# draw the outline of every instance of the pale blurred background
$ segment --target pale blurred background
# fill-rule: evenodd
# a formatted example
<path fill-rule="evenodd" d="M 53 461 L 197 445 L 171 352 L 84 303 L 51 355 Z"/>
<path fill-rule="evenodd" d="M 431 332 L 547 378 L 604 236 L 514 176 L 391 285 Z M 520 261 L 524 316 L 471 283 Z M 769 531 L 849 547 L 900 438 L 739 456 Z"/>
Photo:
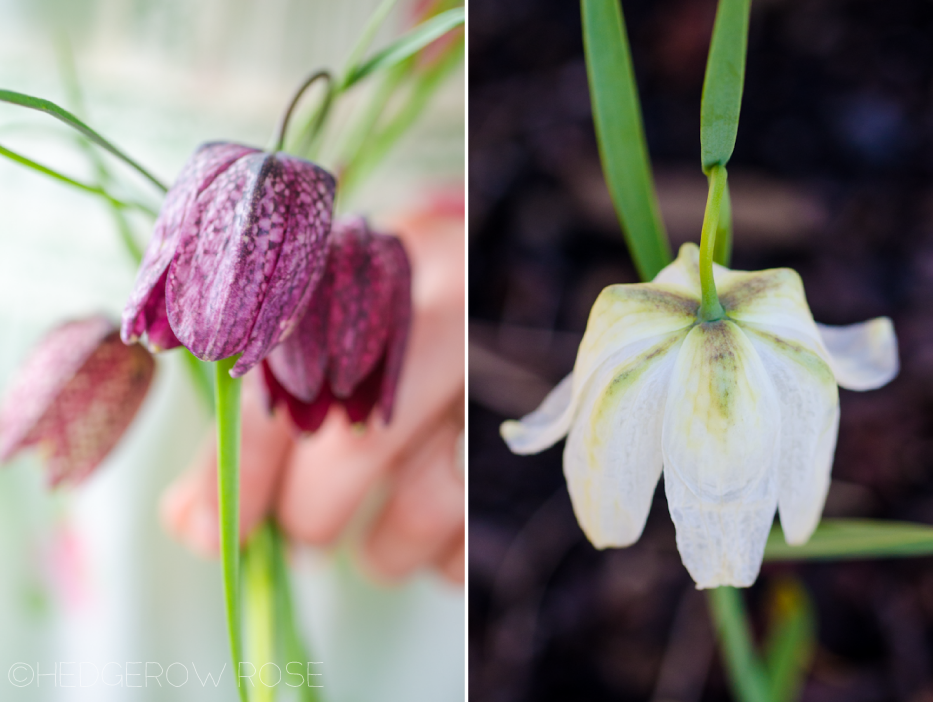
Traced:
<path fill-rule="evenodd" d="M 0 473 L 0 700 L 233 700 L 235 696 L 229 663 L 220 686 L 198 681 L 209 671 L 216 675 L 228 660 L 218 564 L 195 557 L 166 536 L 157 523 L 157 501 L 162 490 L 187 464 L 209 423 L 177 356 L 161 357 L 153 389 L 128 434 L 94 477 L 76 490 L 45 491 L 41 466 L 33 457 L 21 458 Z M 376 0 L 0 0 L 0 87 L 50 99 L 72 109 L 62 77 L 61 48 L 70 45 L 84 97 L 84 120 L 169 183 L 197 144 L 209 140 L 234 140 L 267 147 L 283 107 L 304 76 L 324 66 L 339 71 Z M 462 592 L 426 574 L 399 588 L 377 587 L 358 575 L 347 554 L 304 551 L 296 559 L 296 598 L 327 702 L 463 699 L 464 684 L 464 602 Z M 0 391 L 38 336 L 60 321 L 104 310 L 117 318 L 136 274 L 103 202 L 0 159 Z M 343 206 L 379 217 L 423 202 L 430 188 L 458 187 L 463 175 L 464 86 L 461 67 L 435 97 L 423 118 L 367 183 Z M 93 181 L 93 170 L 68 129 L 46 115 L 0 104 L 0 144 L 75 177 Z M 100 681 L 83 688 L 94 674 L 63 679 L 74 688 L 55 687 L 51 676 L 18 689 L 10 680 L 11 667 L 21 661 L 48 673 L 56 663 L 76 663 L 64 672 L 77 672 L 80 661 L 109 666 L 106 681 L 113 684 L 118 673 L 143 672 L 146 662 L 185 664 L 190 680 L 176 689 L 138 676 L 111 687 Z M 158 192 L 122 165 L 108 161 L 134 196 L 158 206 Z M 377 49 L 411 22 L 412 5 L 401 2 L 375 41 Z M 146 218 L 132 220 L 142 244 L 149 233 Z M 185 675 L 176 665 L 172 679 L 177 684 Z"/>

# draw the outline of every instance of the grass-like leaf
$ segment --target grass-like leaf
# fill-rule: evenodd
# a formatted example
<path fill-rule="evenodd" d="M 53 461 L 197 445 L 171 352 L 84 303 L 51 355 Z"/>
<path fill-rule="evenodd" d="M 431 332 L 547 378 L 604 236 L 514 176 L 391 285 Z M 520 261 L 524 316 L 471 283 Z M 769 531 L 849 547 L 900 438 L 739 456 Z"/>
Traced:
<path fill-rule="evenodd" d="M 341 84 L 341 89 L 346 89 L 376 71 L 389 68 L 405 60 L 453 29 L 463 24 L 465 20 L 465 8 L 459 7 L 441 13 L 422 23 L 364 62 L 357 65 L 350 69 Z"/>
<path fill-rule="evenodd" d="M 933 555 L 933 526 L 915 523 L 892 521 L 844 519 L 824 519 L 806 544 L 799 546 L 790 546 L 785 543 L 780 527 L 776 524 L 769 535 L 765 551 L 765 561 L 784 561 L 808 559 L 838 560 Z"/>
<path fill-rule="evenodd" d="M 744 80 L 750 7 L 751 0 L 720 0 L 715 21 L 704 82 L 701 107 L 701 154 L 703 169 L 707 171 L 716 164 L 726 165 L 732 154 L 736 139 Z"/>
<path fill-rule="evenodd" d="M 651 171 L 631 57 L 622 13 L 618 0 L 582 0 L 581 4 L 586 62 L 595 128 L 605 177 L 630 253 L 642 280 L 651 280 L 671 259 L 670 246 L 661 219 Z"/>
<path fill-rule="evenodd" d="M 142 166 L 87 125 L 70 112 L 47 100 L 12 91 L 0 89 L 0 101 L 40 111 L 53 116 L 82 134 L 92 142 L 103 148 L 132 167 L 151 182 L 164 193 L 169 188 Z"/>
<path fill-rule="evenodd" d="M 47 176 L 62 183 L 83 191 L 100 197 L 106 200 L 117 209 L 135 209 L 153 217 L 158 216 L 156 212 L 144 204 L 119 200 L 111 195 L 102 187 L 81 182 L 52 169 L 7 148 L 0 146 L 0 155 L 32 170 Z"/>
<path fill-rule="evenodd" d="M 740 702 L 771 702 L 766 672 L 762 662 L 755 652 L 750 626 L 741 591 L 731 587 L 719 587 L 707 591 L 712 618 L 715 624 L 725 666 L 731 680 L 733 688 Z"/>
<path fill-rule="evenodd" d="M 783 578 L 776 581 L 769 595 L 771 614 L 771 620 L 765 644 L 765 660 L 769 681 L 771 702 L 792 702 L 796 700 L 812 660 L 816 645 L 816 628 L 812 603 L 802 585 L 793 578 Z"/>

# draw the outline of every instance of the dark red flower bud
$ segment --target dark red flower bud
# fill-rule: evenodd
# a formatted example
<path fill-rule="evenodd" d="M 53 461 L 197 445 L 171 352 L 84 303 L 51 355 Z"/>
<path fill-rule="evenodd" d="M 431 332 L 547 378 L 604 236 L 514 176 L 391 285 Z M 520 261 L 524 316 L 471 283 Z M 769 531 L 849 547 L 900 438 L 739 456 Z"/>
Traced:
<path fill-rule="evenodd" d="M 147 350 L 137 345 L 128 347 L 121 342 L 116 326 L 105 317 L 95 316 L 88 319 L 66 323 L 53 330 L 39 343 L 15 376 L 0 406 L 0 460 L 6 461 L 26 447 L 37 446 L 46 455 L 50 485 L 64 480 L 76 483 L 87 477 L 115 446 L 135 416 L 148 390 L 154 371 L 154 360 Z"/>
<path fill-rule="evenodd" d="M 326 258 L 335 188 L 334 177 L 314 164 L 282 153 L 269 153 L 231 143 L 214 143 L 201 146 L 188 161 L 165 200 L 123 316 L 122 339 L 129 344 L 147 333 L 149 348 L 157 350 L 183 345 L 202 360 L 214 361 L 242 353 L 230 373 L 237 378 L 256 364 L 292 329 L 321 278 Z"/>
<path fill-rule="evenodd" d="M 332 401 L 342 402 L 353 423 L 364 421 L 378 403 L 384 422 L 390 420 L 411 320 L 411 274 L 408 259 L 400 240 L 395 237 L 371 232 L 362 218 L 347 218 L 334 223 L 325 277 L 312 297 L 294 333 L 271 352 L 264 365 L 264 375 L 271 405 L 285 404 L 296 425 L 304 431 L 314 431 L 320 426 Z"/>

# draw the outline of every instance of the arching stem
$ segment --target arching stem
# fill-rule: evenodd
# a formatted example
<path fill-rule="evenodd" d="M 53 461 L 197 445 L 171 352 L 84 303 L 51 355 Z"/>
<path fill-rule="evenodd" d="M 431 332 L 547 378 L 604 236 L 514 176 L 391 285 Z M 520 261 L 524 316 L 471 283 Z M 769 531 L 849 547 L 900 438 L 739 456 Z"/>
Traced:
<path fill-rule="evenodd" d="M 279 151 L 283 149 L 288 124 L 292 114 L 299 101 L 304 94 L 313 84 L 322 79 L 326 80 L 327 84 L 325 99 L 325 104 L 329 103 L 329 95 L 333 81 L 331 74 L 327 71 L 319 71 L 308 78 L 296 92 L 284 114 L 279 126 L 276 141 L 275 151 Z"/>
<path fill-rule="evenodd" d="M 723 164 L 717 164 L 709 169 L 709 193 L 702 227 L 699 269 L 702 295 L 699 316 L 704 321 L 715 321 L 721 319 L 725 313 L 718 299 L 713 272 L 713 260 L 721 207 L 727 179 L 727 173 Z"/>

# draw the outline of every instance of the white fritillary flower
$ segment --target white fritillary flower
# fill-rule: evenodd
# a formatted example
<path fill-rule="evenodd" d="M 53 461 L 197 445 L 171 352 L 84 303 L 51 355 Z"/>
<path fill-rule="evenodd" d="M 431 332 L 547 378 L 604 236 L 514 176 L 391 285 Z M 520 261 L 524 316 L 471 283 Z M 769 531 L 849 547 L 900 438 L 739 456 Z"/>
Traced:
<path fill-rule="evenodd" d="M 500 431 L 512 451 L 523 455 L 542 451 L 566 436 L 564 471 L 577 520 L 596 548 L 629 546 L 640 537 L 661 472 L 682 561 L 699 588 L 751 585 L 757 577 L 776 509 L 788 544 L 804 544 L 818 525 L 829 485 L 839 420 L 838 385 L 851 390 L 870 390 L 888 383 L 898 372 L 897 344 L 891 321 L 884 317 L 845 327 L 826 327 L 813 322 L 799 275 L 787 268 L 744 273 L 715 265 L 714 278 L 725 317 L 713 322 L 698 318 L 701 296 L 697 246 L 685 243 L 676 261 L 661 271 L 651 283 L 610 286 L 602 291 L 592 309 L 573 372 L 551 391 L 539 408 L 519 421 L 505 421 Z"/>

